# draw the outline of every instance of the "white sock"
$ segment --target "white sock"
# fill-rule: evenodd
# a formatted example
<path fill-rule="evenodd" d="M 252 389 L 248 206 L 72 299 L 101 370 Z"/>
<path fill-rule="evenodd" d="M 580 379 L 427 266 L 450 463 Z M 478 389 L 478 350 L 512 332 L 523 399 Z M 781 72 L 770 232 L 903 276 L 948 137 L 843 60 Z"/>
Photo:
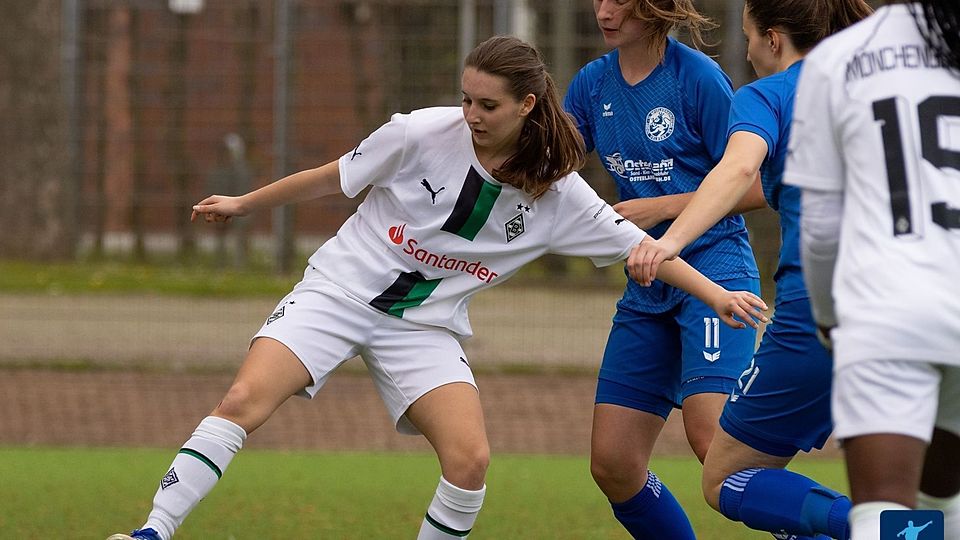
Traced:
<path fill-rule="evenodd" d="M 450 483 L 441 476 L 434 498 L 429 506 L 420 530 L 417 540 L 444 540 L 454 538 L 467 538 L 475 522 L 483 502 L 486 486 L 476 491 L 464 490 Z"/>
<path fill-rule="evenodd" d="M 198 426 L 191 437 L 183 446 L 174 459 L 170 468 L 162 479 L 153 501 L 153 508 L 142 528 L 153 528 L 163 540 L 169 540 L 192 509 L 209 493 L 225 470 L 234 456 L 241 448 L 247 434 L 240 426 L 223 418 L 207 416 Z"/>
<path fill-rule="evenodd" d="M 851 527 L 851 535 L 850 540 L 876 540 L 880 538 L 880 515 L 883 510 L 910 510 L 910 508 L 894 502 L 871 502 L 854 505 L 851 510 L 849 516 L 849 520 Z"/>
<path fill-rule="evenodd" d="M 960 494 L 945 498 L 934 497 L 919 491 L 917 500 L 919 509 L 939 510 L 943 512 L 944 518 L 944 538 L 960 538 Z"/>

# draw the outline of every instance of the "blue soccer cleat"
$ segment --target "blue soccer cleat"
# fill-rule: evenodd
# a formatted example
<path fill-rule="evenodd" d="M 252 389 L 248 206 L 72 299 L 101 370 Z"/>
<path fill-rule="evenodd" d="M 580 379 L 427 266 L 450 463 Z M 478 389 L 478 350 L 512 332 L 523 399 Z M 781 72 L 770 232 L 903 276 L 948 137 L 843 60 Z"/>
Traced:
<path fill-rule="evenodd" d="M 120 533 L 110 536 L 105 540 L 161 540 L 159 534 L 152 528 L 133 530 L 129 535 Z"/>

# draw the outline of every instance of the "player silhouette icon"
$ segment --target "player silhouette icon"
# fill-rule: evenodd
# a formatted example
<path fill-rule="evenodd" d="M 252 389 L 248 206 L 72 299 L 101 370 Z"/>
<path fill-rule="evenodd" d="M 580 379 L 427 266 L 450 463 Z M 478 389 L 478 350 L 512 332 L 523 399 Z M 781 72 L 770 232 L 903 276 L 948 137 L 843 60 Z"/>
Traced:
<path fill-rule="evenodd" d="M 907 526 L 897 534 L 897 538 L 904 536 L 905 540 L 918 540 L 920 532 L 933 523 L 932 521 L 928 521 L 925 525 L 919 527 L 915 526 L 912 520 L 908 520 Z"/>

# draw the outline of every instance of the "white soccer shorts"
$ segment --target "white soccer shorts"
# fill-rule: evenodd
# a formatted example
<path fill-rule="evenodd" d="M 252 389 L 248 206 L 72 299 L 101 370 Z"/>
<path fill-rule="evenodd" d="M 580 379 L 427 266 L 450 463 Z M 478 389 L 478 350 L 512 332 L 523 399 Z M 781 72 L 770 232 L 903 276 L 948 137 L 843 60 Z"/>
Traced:
<path fill-rule="evenodd" d="M 832 413 L 834 421 L 834 435 L 841 440 L 858 436 L 883 433 L 899 434 L 914 437 L 929 442 L 935 427 L 960 435 L 960 366 L 938 365 L 918 361 L 876 360 L 858 362 L 840 367 L 834 374 L 832 401 Z"/>
<path fill-rule="evenodd" d="M 404 415 L 412 403 L 431 390 L 455 382 L 466 382 L 476 387 L 476 383 L 459 340 L 447 329 L 414 323 L 383 313 L 356 298 L 309 267 L 304 278 L 280 303 L 253 338 L 268 337 L 279 341 L 294 353 L 310 373 L 313 383 L 302 391 L 300 395 L 313 398 L 335 369 L 357 354 L 363 359 L 379 393 L 399 433 L 420 434 Z"/>

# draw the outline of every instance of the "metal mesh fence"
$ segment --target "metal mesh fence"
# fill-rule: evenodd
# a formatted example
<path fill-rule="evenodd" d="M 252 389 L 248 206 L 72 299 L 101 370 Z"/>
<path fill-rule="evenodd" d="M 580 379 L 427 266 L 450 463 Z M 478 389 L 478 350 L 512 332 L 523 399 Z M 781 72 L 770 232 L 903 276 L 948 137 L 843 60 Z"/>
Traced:
<path fill-rule="evenodd" d="M 15 2 L 4 23 L 4 93 L 0 100 L 8 121 L 0 142 L 14 151 L 2 158 L 10 173 L 3 177 L 0 246 L 8 256 L 59 257 L 120 251 L 143 257 L 164 250 L 186 255 L 215 241 L 187 224 L 189 205 L 210 192 L 240 193 L 289 173 L 335 159 L 398 111 L 459 102 L 460 61 L 471 46 L 492 33 L 515 32 L 540 45 L 560 86 L 565 87 L 576 68 L 603 52 L 589 3 L 572 1 L 408 0 L 147 1 L 64 0 L 60 2 Z M 354 208 L 355 202 L 330 199 L 251 218 L 235 232 L 248 248 L 251 237 L 279 243 L 269 247 L 289 269 L 295 238 L 329 235 Z M 710 49 L 736 80 L 744 77 L 741 38 L 717 34 L 725 45 Z M 731 19 L 739 34 L 739 11 L 715 1 L 703 7 L 719 21 Z M 603 195 L 613 195 L 605 174 L 594 165 L 586 175 Z M 198 12 L 175 12 L 170 6 L 195 4 Z M 38 243 L 36 230 L 50 237 Z M 39 200 L 45 207 L 28 212 Z"/>
<path fill-rule="evenodd" d="M 589 2 L 570 0 L 49 0 L 13 0 L 0 21 L 0 198 L 0 260 L 96 260 L 113 257 L 159 264 L 208 257 L 227 267 L 294 274 L 305 258 L 351 214 L 359 200 L 329 198 L 238 220 L 225 229 L 191 226 L 188 208 L 207 193 L 239 194 L 291 172 L 336 159 L 395 113 L 427 106 L 459 103 L 460 61 L 474 44 L 494 33 L 515 33 L 539 45 L 559 85 L 564 89 L 577 68 L 604 51 Z M 0 275 L 0 366 L 87 367 L 188 373 L 234 369 L 242 358 L 248 340 L 277 298 L 204 299 L 132 294 L 114 296 L 8 292 Z M 478 368 L 574 369 L 587 374 L 597 365 L 623 277 L 619 271 L 585 271 L 566 261 L 545 257 L 528 278 L 478 296 L 471 308 L 476 337 L 466 344 Z M 738 85 L 748 77 L 740 34 L 740 2 L 716 0 L 698 6 L 723 25 L 711 38 L 721 43 L 706 52 L 714 54 Z M 765 276 L 772 275 L 778 240 L 775 218 L 765 213 L 750 219 L 755 248 Z M 602 196 L 614 199 L 612 184 L 594 158 L 583 174 Z M 30 403 L 53 422 L 72 423 L 52 396 Z M 17 415 L 0 415 L 0 443 L 30 441 L 4 439 Z M 42 393 L 44 377 L 25 377 L 20 370 L 18 381 L 31 380 Z M 94 383 L 77 381 L 74 391 L 90 391 Z M 559 395 L 551 405 L 562 412 L 565 400 Z"/>

